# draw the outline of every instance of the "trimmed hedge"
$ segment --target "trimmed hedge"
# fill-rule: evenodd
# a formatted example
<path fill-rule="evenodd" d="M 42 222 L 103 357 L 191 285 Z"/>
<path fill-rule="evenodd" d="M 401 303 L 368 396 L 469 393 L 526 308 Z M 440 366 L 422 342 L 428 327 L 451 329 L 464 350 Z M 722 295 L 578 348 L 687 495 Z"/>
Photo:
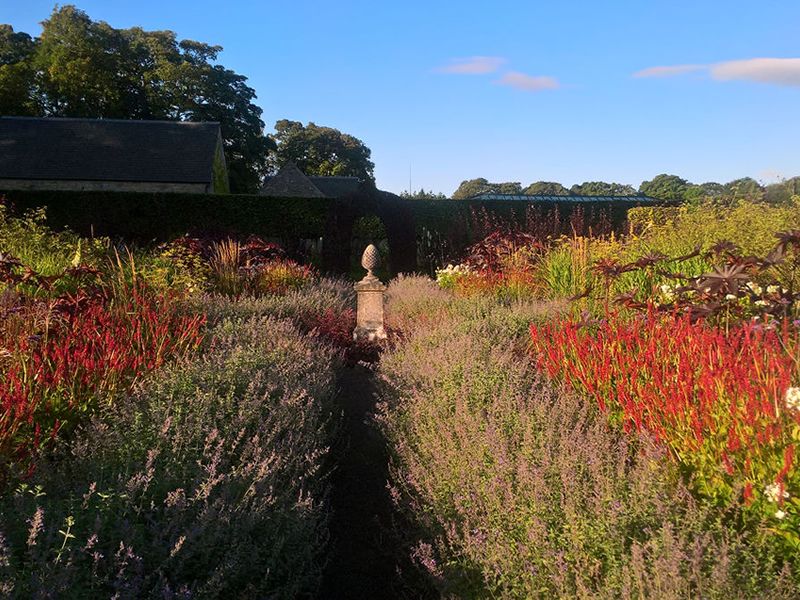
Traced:
<path fill-rule="evenodd" d="M 313 239 L 323 236 L 329 212 L 334 208 L 336 201 L 320 198 L 275 198 L 253 195 L 232 195 L 82 191 L 27 191 L 0 191 L 0 196 L 5 196 L 16 212 L 23 212 L 29 209 L 47 207 L 48 224 L 55 229 L 67 227 L 83 235 L 107 236 L 144 241 L 164 241 L 191 231 L 231 231 L 268 237 Z"/>
<path fill-rule="evenodd" d="M 347 272 L 350 265 L 352 227 L 358 217 L 375 214 L 385 223 L 391 255 L 389 262 L 393 272 L 409 272 L 419 269 L 416 243 L 428 232 L 438 232 L 437 239 L 446 245 L 448 254 L 456 255 L 488 233 L 482 220 L 518 224 L 532 233 L 555 236 L 572 232 L 570 218 L 576 209 L 582 210 L 582 223 L 596 232 L 609 229 L 620 231 L 627 221 L 628 210 L 642 204 L 637 200 L 613 202 L 578 202 L 567 200 L 555 202 L 456 200 L 408 200 L 364 186 L 357 194 L 344 199 L 306 198 L 276 198 L 254 195 L 231 195 L 89 191 L 0 191 L 18 214 L 34 208 L 46 207 L 48 222 L 53 229 L 69 228 L 82 235 L 105 236 L 145 242 L 161 242 L 189 232 L 249 235 L 254 234 L 269 238 L 278 238 L 290 245 L 296 240 L 323 238 L 323 268 L 328 271 Z"/>
<path fill-rule="evenodd" d="M 628 210 L 642 205 L 641 201 L 635 199 L 610 203 L 606 201 L 594 202 L 578 201 L 535 202 L 492 200 L 410 200 L 417 227 L 446 232 L 461 223 L 469 223 L 473 214 L 485 211 L 498 218 L 523 225 L 532 214 L 540 213 L 544 216 L 555 211 L 564 219 L 568 221 L 571 214 L 577 209 L 583 210 L 586 223 L 590 224 L 602 217 L 607 219 L 611 228 L 618 229 L 626 223 Z"/>

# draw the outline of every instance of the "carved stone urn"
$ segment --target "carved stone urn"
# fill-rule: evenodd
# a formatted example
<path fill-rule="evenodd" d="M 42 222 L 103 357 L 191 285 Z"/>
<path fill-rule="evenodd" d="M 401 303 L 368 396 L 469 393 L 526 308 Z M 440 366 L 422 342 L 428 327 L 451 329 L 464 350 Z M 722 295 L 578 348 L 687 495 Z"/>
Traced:
<path fill-rule="evenodd" d="M 371 243 L 365 250 L 362 256 L 361 265 L 367 272 L 366 276 L 353 286 L 357 293 L 357 324 L 353 335 L 355 340 L 376 341 L 386 339 L 386 333 L 384 327 L 384 299 L 386 287 L 372 272 L 380 265 L 380 255 L 378 249 Z"/>

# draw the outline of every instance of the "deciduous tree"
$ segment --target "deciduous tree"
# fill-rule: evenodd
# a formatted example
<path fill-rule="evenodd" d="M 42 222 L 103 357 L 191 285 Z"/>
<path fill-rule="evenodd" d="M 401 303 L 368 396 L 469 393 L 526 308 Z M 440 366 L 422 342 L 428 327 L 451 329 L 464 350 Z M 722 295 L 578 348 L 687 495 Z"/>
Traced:
<path fill-rule="evenodd" d="M 655 177 L 651 180 L 642 182 L 639 188 L 639 192 L 644 195 L 665 200 L 684 200 L 690 185 L 688 181 L 676 175 L 660 174 Z"/>
<path fill-rule="evenodd" d="M 26 33 L 16 33 L 10 25 L 0 24 L 0 115 L 33 115 L 38 112 L 34 98 L 34 70 L 32 62 L 37 43 Z"/>
<path fill-rule="evenodd" d="M 491 183 L 484 178 L 475 179 L 462 181 L 462 182 L 452 196 L 455 199 L 467 199 L 482 194 L 492 193 L 495 194 L 522 194 L 521 182 L 513 182 Z"/>
<path fill-rule="evenodd" d="M 327 176 L 353 176 L 366 181 L 374 181 L 374 165 L 371 160 L 371 151 L 360 139 L 330 127 L 319 126 L 312 122 L 305 126 L 300 122 L 283 119 L 276 122 L 275 133 L 270 136 L 277 148 L 270 157 L 270 167 L 276 170 L 291 161 L 302 171 L 308 175 Z"/>
<path fill-rule="evenodd" d="M 625 184 L 601 182 L 599 181 L 591 181 L 573 185 L 570 189 L 570 193 L 574 195 L 636 195 L 636 190 L 632 186 Z"/>
<path fill-rule="evenodd" d="M 535 195 L 539 194 L 548 195 L 569 195 L 569 190 L 561 184 L 557 182 L 538 181 L 530 184 L 527 188 L 524 189 L 523 193 L 527 195 Z"/>

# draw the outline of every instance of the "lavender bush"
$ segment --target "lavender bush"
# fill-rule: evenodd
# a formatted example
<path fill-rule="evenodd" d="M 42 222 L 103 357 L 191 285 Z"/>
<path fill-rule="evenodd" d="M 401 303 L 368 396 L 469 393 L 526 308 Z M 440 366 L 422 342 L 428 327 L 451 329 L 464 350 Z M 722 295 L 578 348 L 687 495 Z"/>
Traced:
<path fill-rule="evenodd" d="M 250 297 L 234 298 L 222 295 L 207 295 L 190 297 L 185 301 L 186 310 L 191 313 L 202 312 L 206 314 L 210 323 L 215 323 L 222 319 L 235 318 L 242 319 L 257 316 L 269 316 L 296 320 L 307 314 L 321 314 L 331 310 L 341 314 L 355 304 L 355 293 L 351 282 L 337 279 L 321 278 L 308 283 L 300 290 L 290 290 L 282 295 L 267 295 L 259 297 Z"/>
<path fill-rule="evenodd" d="M 484 306 L 483 301 L 454 300 L 430 289 L 425 281 L 405 279 L 391 285 L 390 314 L 405 330 L 395 348 L 383 357 L 380 370 L 384 380 L 384 398 L 380 419 L 393 449 L 392 490 L 397 505 L 414 526 L 409 535 L 409 553 L 444 598 L 689 598 L 791 598 L 799 592 L 791 568 L 759 543 L 762 533 L 737 526 L 737 514 L 721 514 L 696 502 L 652 441 L 613 431 L 589 402 L 545 384 L 520 351 L 527 328 L 520 324 L 558 308 L 545 305 Z"/>
<path fill-rule="evenodd" d="M 0 584 L 5 595 L 23 598 L 255 598 L 294 598 L 313 592 L 319 580 L 327 534 L 326 519 L 327 480 L 323 467 L 334 424 L 329 402 L 334 388 L 333 369 L 338 359 L 332 351 L 311 342 L 289 322 L 271 317 L 225 318 L 220 311 L 210 335 L 212 340 L 203 357 L 164 369 L 144 383 L 130 398 L 113 403 L 69 444 L 58 448 L 48 463 L 0 500 Z"/>

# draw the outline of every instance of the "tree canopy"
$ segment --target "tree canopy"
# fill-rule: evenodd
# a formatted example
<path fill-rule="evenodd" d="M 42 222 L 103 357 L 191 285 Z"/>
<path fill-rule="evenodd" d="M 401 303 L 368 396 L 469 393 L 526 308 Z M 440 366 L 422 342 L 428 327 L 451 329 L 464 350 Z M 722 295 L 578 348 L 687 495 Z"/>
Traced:
<path fill-rule="evenodd" d="M 735 199 L 739 198 L 758 199 L 763 198 L 764 187 L 752 178 L 748 177 L 737 179 L 725 184 L 725 194 Z"/>
<path fill-rule="evenodd" d="M 528 187 L 523 190 L 523 194 L 530 195 L 540 194 L 549 195 L 569 195 L 569 190 L 561 184 L 557 182 L 538 181 L 530 184 Z"/>
<path fill-rule="evenodd" d="M 117 29 L 102 21 L 94 21 L 84 12 L 69 4 L 55 9 L 45 22 L 39 39 L 15 31 L 8 25 L 0 25 L 0 114 L 36 116 L 216 121 L 220 123 L 229 172 L 231 190 L 235 192 L 255 192 L 267 166 L 267 155 L 275 146 L 263 132 L 262 110 L 254 104 L 255 91 L 246 84 L 247 78 L 216 63 L 221 47 L 191 40 L 179 40 L 173 31 L 146 31 L 140 28 Z"/>
<path fill-rule="evenodd" d="M 653 178 L 653 180 L 642 182 L 639 188 L 639 192 L 644 195 L 665 200 L 680 200 L 684 199 L 690 185 L 688 181 L 676 175 L 660 174 Z"/>
<path fill-rule="evenodd" d="M 424 188 L 420 188 L 420 190 L 408 192 L 408 190 L 402 191 L 399 197 L 409 199 L 434 200 L 440 200 L 448 198 L 442 193 L 437 193 L 430 190 L 425 190 Z"/>
<path fill-rule="evenodd" d="M 275 171 L 290 161 L 307 175 L 328 176 L 354 176 L 366 181 L 374 181 L 374 165 L 371 161 L 371 151 L 362 141 L 350 135 L 329 127 L 319 126 L 312 122 L 305 126 L 301 122 L 285 120 L 276 121 L 275 132 L 270 137 L 276 146 L 276 151 L 270 156 L 270 167 Z"/>
<path fill-rule="evenodd" d="M 501 194 L 522 194 L 522 187 L 520 182 L 489 183 L 484 177 L 475 179 L 462 181 L 458 188 L 453 194 L 452 198 L 457 199 L 467 199 L 482 194 L 490 193 Z"/>
<path fill-rule="evenodd" d="M 742 199 L 751 200 L 762 200 L 772 203 L 782 203 L 790 201 L 792 197 L 800 195 L 800 177 L 795 177 L 776 183 L 764 186 L 753 178 L 745 177 L 724 184 L 713 182 L 694 184 L 676 175 L 661 174 L 648 181 L 643 181 L 638 191 L 631 185 L 598 181 L 591 181 L 573 185 L 568 189 L 559 182 L 540 181 L 534 182 L 523 189 L 519 182 L 492 183 L 483 177 L 462 181 L 452 197 L 456 199 L 465 199 L 488 193 L 502 194 L 547 195 L 621 195 L 625 196 L 641 194 L 664 200 L 697 202 L 706 199 L 714 199 L 722 201 Z"/>
<path fill-rule="evenodd" d="M 617 183 L 610 183 L 598 181 L 591 181 L 573 185 L 570 189 L 570 193 L 574 195 L 636 195 L 638 191 L 630 185 Z"/>

